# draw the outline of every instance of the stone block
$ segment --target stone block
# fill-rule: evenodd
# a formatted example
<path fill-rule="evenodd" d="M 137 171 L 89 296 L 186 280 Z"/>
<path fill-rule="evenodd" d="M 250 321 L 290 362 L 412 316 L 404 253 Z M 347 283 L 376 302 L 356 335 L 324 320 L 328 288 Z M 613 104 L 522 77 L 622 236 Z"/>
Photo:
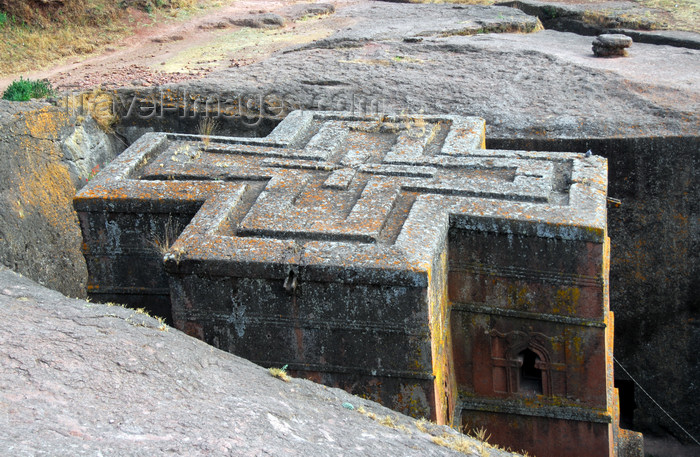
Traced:
<path fill-rule="evenodd" d="M 597 57 L 627 56 L 627 50 L 632 44 L 632 38 L 629 37 L 623 34 L 601 34 L 593 42 L 592 46 L 593 54 Z"/>

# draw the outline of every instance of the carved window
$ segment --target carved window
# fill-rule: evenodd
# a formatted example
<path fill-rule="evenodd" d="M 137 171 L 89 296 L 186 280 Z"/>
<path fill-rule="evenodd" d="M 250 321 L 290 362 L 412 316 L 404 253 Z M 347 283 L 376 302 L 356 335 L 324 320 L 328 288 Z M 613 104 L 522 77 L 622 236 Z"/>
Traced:
<path fill-rule="evenodd" d="M 516 331 L 502 333 L 491 329 L 491 351 L 493 392 L 524 395 L 543 395 L 547 396 L 565 394 L 565 389 L 559 382 L 557 391 L 553 390 L 553 374 L 565 371 L 565 366 L 560 363 L 554 363 L 550 360 L 551 354 L 551 338 L 540 333 Z"/>
<path fill-rule="evenodd" d="M 517 359 L 520 365 L 519 374 L 518 391 L 524 393 L 543 394 L 543 383 L 540 357 L 534 352 L 528 348 L 518 354 L 518 358 Z"/>

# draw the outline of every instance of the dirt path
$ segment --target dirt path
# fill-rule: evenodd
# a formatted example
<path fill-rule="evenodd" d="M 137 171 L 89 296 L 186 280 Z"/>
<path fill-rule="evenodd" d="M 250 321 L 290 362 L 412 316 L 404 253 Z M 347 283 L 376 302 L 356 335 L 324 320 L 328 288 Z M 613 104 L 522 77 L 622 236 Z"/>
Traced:
<path fill-rule="evenodd" d="M 112 88 L 128 86 L 149 86 L 198 79 L 207 75 L 213 70 L 246 65 L 260 60 L 274 52 L 291 45 L 304 43 L 325 37 L 346 25 L 332 15 L 324 15 L 311 18 L 299 17 L 299 8 L 314 1 L 288 0 L 236 0 L 225 6 L 209 10 L 183 21 L 175 20 L 150 24 L 137 29 L 136 33 L 109 47 L 104 52 L 88 57 L 78 57 L 50 69 L 21 76 L 32 79 L 49 79 L 58 90 L 82 89 L 95 87 Z M 251 28 L 234 25 L 235 21 L 263 13 L 278 13 L 287 19 L 286 26 L 278 28 Z M 551 3 L 581 4 L 596 10 L 607 4 L 619 4 L 614 2 L 578 0 L 559 0 Z M 13 80 L 18 79 L 20 74 L 0 78 L 0 90 L 4 90 Z M 337 0 L 328 2 L 340 8 L 363 0 Z"/>
<path fill-rule="evenodd" d="M 244 66 L 261 60 L 273 53 L 294 44 L 301 44 L 326 37 L 348 25 L 348 18 L 340 19 L 335 15 L 304 17 L 300 12 L 304 5 L 319 3 L 312 0 L 235 0 L 222 7 L 210 9 L 183 21 L 177 20 L 149 24 L 137 29 L 136 33 L 107 48 L 104 52 L 87 57 L 78 57 L 50 69 L 20 76 L 32 79 L 48 79 L 59 90 L 83 89 L 97 87 L 110 89 L 128 86 L 152 86 L 169 83 L 200 79 L 215 70 Z M 236 21 L 264 13 L 275 13 L 285 17 L 286 23 L 284 27 L 253 28 L 234 25 Z M 600 11 L 606 5 L 620 9 L 620 2 L 593 0 L 555 0 L 552 4 L 573 4 Z M 326 0 L 338 9 L 368 0 Z M 15 74 L 0 78 L 0 92 L 21 75 Z M 627 9 L 634 3 L 622 2 Z"/>
<path fill-rule="evenodd" d="M 330 14 L 306 18 L 298 16 L 305 2 L 285 0 L 238 0 L 226 6 L 206 11 L 185 21 L 170 21 L 148 25 L 137 30 L 135 35 L 128 37 L 108 48 L 102 53 L 88 57 L 79 57 L 50 69 L 22 75 L 26 79 L 49 79 L 58 90 L 82 89 L 95 87 L 112 88 L 128 86 L 149 86 L 202 78 L 215 69 L 247 65 L 289 45 L 308 42 L 328 35 L 341 26 Z M 286 18 L 286 26 L 278 28 L 252 28 L 237 26 L 232 22 L 264 13 L 277 13 Z M 0 90 L 4 90 L 12 81 L 19 78 L 18 74 L 0 78 Z M 357 3 L 352 1 L 332 2 L 339 4 Z"/>

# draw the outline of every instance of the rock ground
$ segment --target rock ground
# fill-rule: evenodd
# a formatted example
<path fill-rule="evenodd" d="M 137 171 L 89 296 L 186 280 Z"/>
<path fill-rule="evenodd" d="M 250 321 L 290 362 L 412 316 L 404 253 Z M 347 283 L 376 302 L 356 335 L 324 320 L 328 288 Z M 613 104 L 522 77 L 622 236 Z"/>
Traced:
<path fill-rule="evenodd" d="M 430 6 L 448 21 L 455 15 L 450 5 L 409 5 L 384 3 L 352 6 L 338 12 L 353 18 L 352 25 L 326 39 L 272 56 L 260 62 L 242 67 L 217 70 L 204 79 L 178 85 L 194 93 L 211 94 L 277 94 L 290 104 L 313 109 L 351 109 L 351 99 L 378 102 L 384 111 L 443 113 L 481 116 L 486 118 L 489 137 L 596 137 L 625 136 L 636 130 L 651 135 L 695 134 L 700 128 L 700 51 L 636 43 L 627 59 L 595 59 L 591 50 L 591 38 L 564 32 L 548 31 L 532 34 L 496 34 L 442 37 L 430 28 L 413 30 L 412 35 L 427 35 L 419 42 L 405 42 L 405 29 L 385 27 L 383 22 L 399 15 L 400 9 Z"/>
<path fill-rule="evenodd" d="M 399 415 L 375 403 L 304 380 L 294 379 L 285 383 L 257 365 L 211 347 L 134 310 L 71 299 L 0 267 L 0 315 L 4 323 L 0 330 L 0 449 L 7 456 L 83 456 L 91 455 L 147 456 L 164 455 L 201 456 L 297 456 L 301 455 L 354 456 L 442 456 L 461 455 L 506 457 L 513 454 L 492 449 L 473 439 L 465 439 L 472 451 L 464 454 L 433 443 L 435 436 L 447 441 L 458 435 L 451 429 L 430 424 L 421 432 L 414 419 Z"/>

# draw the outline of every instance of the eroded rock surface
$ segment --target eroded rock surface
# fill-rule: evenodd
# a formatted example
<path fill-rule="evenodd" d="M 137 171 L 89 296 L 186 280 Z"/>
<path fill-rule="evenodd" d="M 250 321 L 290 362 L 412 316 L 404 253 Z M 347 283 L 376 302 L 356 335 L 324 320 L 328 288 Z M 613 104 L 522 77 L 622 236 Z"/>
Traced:
<path fill-rule="evenodd" d="M 627 56 L 627 50 L 632 44 L 632 39 L 626 35 L 620 34 L 602 34 L 593 41 L 592 51 L 596 57 Z"/>
<path fill-rule="evenodd" d="M 2 111 L 0 135 L 0 262 L 48 286 L 73 296 L 85 296 L 87 271 L 80 247 L 82 240 L 76 215 L 72 207 L 72 198 L 75 192 L 68 169 L 62 162 L 61 137 L 69 135 L 71 119 L 64 113 L 45 104 L 35 103 L 19 104 L 2 101 L 0 107 Z"/>
<path fill-rule="evenodd" d="M 271 376 L 267 370 L 196 340 L 132 310 L 71 299 L 0 267 L 0 313 L 5 323 L 0 330 L 0 448 L 4 456 L 71 456 L 92 455 L 148 456 L 169 454 L 193 456 L 214 455 L 251 456 L 287 455 L 370 456 L 512 456 L 469 439 L 465 443 L 469 451 L 464 454 L 433 443 L 437 437 L 448 443 L 458 436 L 453 430 L 429 424 L 423 425 L 372 402 L 297 378 L 287 383 Z"/>
<path fill-rule="evenodd" d="M 121 150 L 115 140 L 100 130 L 91 118 L 40 102 L 10 102 L 2 100 L 0 104 L 0 263 L 45 285 L 71 296 L 85 297 L 87 270 L 81 249 L 82 239 L 72 201 L 75 190 L 85 184 L 86 180 L 99 171 L 99 167 L 110 161 Z"/>

